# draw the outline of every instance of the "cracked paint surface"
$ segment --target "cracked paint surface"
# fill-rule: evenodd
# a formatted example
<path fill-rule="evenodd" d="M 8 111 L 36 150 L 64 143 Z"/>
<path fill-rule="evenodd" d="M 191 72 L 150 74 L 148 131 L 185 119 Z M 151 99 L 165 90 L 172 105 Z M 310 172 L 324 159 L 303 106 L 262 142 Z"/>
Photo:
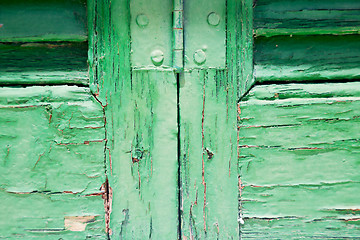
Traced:
<path fill-rule="evenodd" d="M 245 223 L 242 228 L 242 239 L 265 238 L 298 239 L 303 237 L 308 238 L 360 238 L 360 230 L 358 226 L 359 212 L 359 206 L 358 193 L 360 189 L 359 178 L 359 148 L 360 82 L 355 82 L 344 83 L 288 84 L 255 86 L 239 104 L 241 108 L 240 123 L 240 171 L 243 183 L 242 198 L 242 213 Z"/>
<path fill-rule="evenodd" d="M 2 216 L 9 220 L 0 223 L 2 237 L 45 238 L 48 232 L 60 236 L 78 238 L 89 236 L 98 236 L 105 239 L 104 206 L 102 197 L 104 190 L 99 188 L 105 181 L 103 155 L 105 132 L 101 107 L 91 95 L 88 88 L 69 86 L 35 86 L 22 88 L 2 87 L 0 93 L 0 131 L 1 135 L 0 168 L 1 173 L 0 182 L 0 193 L 3 204 L 1 208 Z M 90 221 L 79 220 L 87 216 L 92 216 Z M 78 220 L 68 220 L 75 216 Z"/>

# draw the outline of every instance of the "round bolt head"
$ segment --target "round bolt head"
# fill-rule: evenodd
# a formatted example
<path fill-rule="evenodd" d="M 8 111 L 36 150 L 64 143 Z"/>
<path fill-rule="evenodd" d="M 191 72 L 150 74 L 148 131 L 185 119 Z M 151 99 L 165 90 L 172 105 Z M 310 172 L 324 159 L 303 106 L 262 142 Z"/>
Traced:
<path fill-rule="evenodd" d="M 216 26 L 218 25 L 220 21 L 220 17 L 217 13 L 213 12 L 212 12 L 208 15 L 208 19 L 207 20 L 210 25 Z"/>
<path fill-rule="evenodd" d="M 158 50 L 154 50 L 151 54 L 151 59 L 153 63 L 155 66 L 159 66 L 162 65 L 164 58 L 164 53 L 160 50 L 156 49 Z"/>
<path fill-rule="evenodd" d="M 139 14 L 136 18 L 136 22 L 139 27 L 144 27 L 148 25 L 149 24 L 149 20 L 147 16 L 144 14 Z"/>
<path fill-rule="evenodd" d="M 205 63 L 206 59 L 206 55 L 204 51 L 200 49 L 200 50 L 195 51 L 193 58 L 194 58 L 194 62 L 199 65 L 201 65 Z"/>

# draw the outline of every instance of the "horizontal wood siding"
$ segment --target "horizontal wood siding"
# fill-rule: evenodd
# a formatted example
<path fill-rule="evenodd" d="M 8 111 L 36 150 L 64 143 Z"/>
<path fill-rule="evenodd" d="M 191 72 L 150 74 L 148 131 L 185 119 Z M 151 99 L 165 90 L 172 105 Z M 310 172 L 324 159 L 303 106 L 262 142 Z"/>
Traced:
<path fill-rule="evenodd" d="M 277 35 L 319 35 L 330 34 L 334 35 L 351 34 L 358 34 L 360 31 L 360 2 L 357 0 L 344 0 L 340 1 L 336 0 L 286 0 L 254 0 L 254 21 L 255 35 L 269 37 Z"/>
<path fill-rule="evenodd" d="M 24 43 L 18 44 L 14 43 L 0 44 L 0 85 L 12 85 L 24 84 L 28 85 L 45 84 L 63 84 L 67 83 L 76 84 L 88 85 L 88 75 L 87 52 L 88 47 L 86 42 L 82 43 Z"/>
<path fill-rule="evenodd" d="M 259 37 L 255 39 L 254 57 L 255 71 L 255 77 L 258 82 L 275 81 L 297 81 L 302 82 L 318 80 L 330 80 L 356 79 L 360 77 L 360 35 L 332 36 L 278 36 L 269 38 L 263 37 Z"/>
<path fill-rule="evenodd" d="M 302 81 L 355 79 L 359 78 L 360 24 L 360 2 L 356 0 L 346 0 L 342 1 L 328 0 L 313 1 L 309 0 L 296 0 L 292 1 L 282 0 L 256 0 L 254 4 L 254 59 L 255 77 L 257 82 L 276 81 Z"/>
<path fill-rule="evenodd" d="M 87 21 L 86 8 L 86 0 L 7 0 L 2 0 L 0 3 L 0 25 L 3 25 L 0 29 L 0 42 L 29 42 L 52 41 L 85 41 L 87 38 L 87 29 L 86 25 Z"/>
<path fill-rule="evenodd" d="M 360 141 L 359 137 L 360 123 L 360 82 L 352 83 L 316 84 L 295 84 L 255 86 L 245 98 L 240 103 L 241 114 L 240 137 L 240 168 L 243 184 L 242 196 L 243 212 L 245 223 L 242 229 L 242 239 L 267 239 L 278 238 L 282 239 L 319 238 L 329 239 L 336 238 L 360 238 L 359 221 L 360 217 L 358 195 L 360 188 L 359 159 Z"/>
<path fill-rule="evenodd" d="M 0 160 L 0 189 L 2 220 L 0 226 L 0 237 L 5 238 L 46 239 L 50 234 L 54 237 L 84 238 L 90 237 L 105 239 L 104 206 L 104 190 L 103 185 L 105 181 L 104 172 L 104 142 L 105 136 L 103 111 L 101 107 L 90 93 L 88 88 L 61 86 L 49 87 L 5 88 L 0 88 Z"/>

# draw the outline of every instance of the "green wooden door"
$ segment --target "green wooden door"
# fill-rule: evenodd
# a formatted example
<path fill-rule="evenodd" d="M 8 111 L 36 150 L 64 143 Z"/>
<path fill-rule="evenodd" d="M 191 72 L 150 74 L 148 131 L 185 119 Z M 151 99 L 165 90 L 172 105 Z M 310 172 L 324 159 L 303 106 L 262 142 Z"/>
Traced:
<path fill-rule="evenodd" d="M 148 1 L 144 0 L 35 0 L 31 1 L 18 0 L 0 2 L 0 173 L 1 204 L 0 238 L 19 239 L 303 239 L 356 239 L 360 237 L 359 216 L 359 50 L 360 3 L 356 0 L 337 1 L 277 0 Z"/>

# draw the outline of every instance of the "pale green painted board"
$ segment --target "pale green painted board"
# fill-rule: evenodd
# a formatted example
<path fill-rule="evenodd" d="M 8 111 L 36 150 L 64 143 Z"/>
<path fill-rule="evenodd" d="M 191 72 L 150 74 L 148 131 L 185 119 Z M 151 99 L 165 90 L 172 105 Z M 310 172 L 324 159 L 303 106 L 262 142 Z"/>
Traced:
<path fill-rule="evenodd" d="M 157 69 L 149 70 L 130 70 L 130 21 L 129 2 L 122 0 L 117 1 L 90 1 L 89 6 L 90 26 L 92 26 L 90 38 L 90 81 L 94 94 L 102 104 L 106 117 L 106 174 L 109 179 L 109 186 L 112 190 L 112 195 L 109 199 L 112 203 L 112 211 L 106 211 L 111 220 L 107 224 L 107 229 L 112 239 L 176 239 L 178 234 L 178 224 L 177 175 L 178 171 L 177 158 L 177 87 L 175 74 L 170 70 Z"/>
<path fill-rule="evenodd" d="M 181 187 L 181 207 L 182 215 L 181 222 L 183 239 L 235 239 L 239 237 L 238 218 L 238 183 L 237 160 L 237 133 L 236 129 L 237 121 L 236 95 L 234 82 L 229 81 L 225 71 L 213 69 L 209 70 L 194 70 L 185 74 L 180 83 L 180 139 Z"/>
<path fill-rule="evenodd" d="M 240 170 L 244 187 L 242 191 L 242 212 L 245 222 L 242 228 L 242 239 L 271 239 L 275 238 L 286 239 L 312 238 L 337 239 L 356 239 L 360 237 L 359 218 L 359 207 L 358 193 L 360 189 L 359 160 L 359 135 L 360 125 L 359 120 L 360 86 L 358 82 L 349 83 L 303 84 L 288 84 L 255 86 L 245 98 L 240 103 L 241 115 L 240 136 Z"/>
<path fill-rule="evenodd" d="M 15 88 L 0 88 L 0 148 L 0 167 L 1 175 L 0 179 L 2 220 L 0 224 L 0 237 L 13 239 L 20 238 L 28 239 L 32 238 L 61 237 L 69 239 L 91 237 L 102 239 L 106 237 L 105 231 L 103 191 L 102 186 L 105 181 L 103 156 L 105 135 L 103 113 L 101 107 L 92 96 L 88 88 L 61 86 L 52 87 L 38 86 L 39 87 Z M 84 228 L 71 228 L 85 216 L 89 216 L 83 222 Z M 67 222 L 69 217 L 78 217 L 71 223 Z"/>

